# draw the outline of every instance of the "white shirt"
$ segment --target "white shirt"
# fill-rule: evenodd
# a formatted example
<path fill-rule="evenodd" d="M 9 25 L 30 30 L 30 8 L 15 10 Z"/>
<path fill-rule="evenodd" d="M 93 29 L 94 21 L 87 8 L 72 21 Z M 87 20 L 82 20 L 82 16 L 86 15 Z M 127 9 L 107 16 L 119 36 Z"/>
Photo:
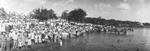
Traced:
<path fill-rule="evenodd" d="M 34 33 L 31 34 L 31 39 L 34 39 L 35 37 Z"/>
<path fill-rule="evenodd" d="M 27 42 L 28 42 L 27 45 L 31 45 L 32 43 L 31 44 L 31 39 L 28 39 Z"/>
<path fill-rule="evenodd" d="M 18 36 L 14 31 L 12 34 L 13 35 L 9 35 L 15 40 L 17 40 Z"/>

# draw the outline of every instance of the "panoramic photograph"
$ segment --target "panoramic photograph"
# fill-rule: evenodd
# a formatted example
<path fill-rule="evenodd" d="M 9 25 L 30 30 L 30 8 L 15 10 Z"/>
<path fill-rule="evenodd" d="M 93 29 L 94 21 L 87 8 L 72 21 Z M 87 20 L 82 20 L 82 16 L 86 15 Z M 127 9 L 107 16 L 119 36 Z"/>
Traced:
<path fill-rule="evenodd" d="M 0 0 L 0 51 L 150 51 L 150 0 Z"/>

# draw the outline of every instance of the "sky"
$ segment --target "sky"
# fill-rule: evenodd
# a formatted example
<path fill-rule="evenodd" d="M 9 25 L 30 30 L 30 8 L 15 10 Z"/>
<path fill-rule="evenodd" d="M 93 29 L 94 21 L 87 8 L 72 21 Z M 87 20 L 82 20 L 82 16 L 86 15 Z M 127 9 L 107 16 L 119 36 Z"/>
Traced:
<path fill-rule="evenodd" d="M 43 7 L 49 9 L 53 9 L 58 16 L 60 16 L 64 10 L 68 10 L 70 11 L 77 8 L 81 8 L 87 12 L 87 17 L 97 17 L 101 16 L 103 18 L 109 19 L 126 20 L 142 22 L 150 22 L 150 0 L 0 0 L 0 7 L 3 7 L 6 11 L 7 12 L 12 12 L 14 11 L 19 13 L 23 13 L 27 15 L 30 12 L 34 9 Z"/>

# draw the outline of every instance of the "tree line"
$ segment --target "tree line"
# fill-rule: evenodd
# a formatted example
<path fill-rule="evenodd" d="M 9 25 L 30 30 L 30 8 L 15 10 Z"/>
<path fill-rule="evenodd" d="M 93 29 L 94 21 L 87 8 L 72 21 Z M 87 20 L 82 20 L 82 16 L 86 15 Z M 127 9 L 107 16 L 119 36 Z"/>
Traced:
<path fill-rule="evenodd" d="M 150 23 L 146 22 L 147 23 L 142 23 L 135 21 L 126 21 L 111 19 L 107 19 L 100 17 L 86 17 L 87 15 L 86 11 L 81 8 L 77 8 L 73 10 L 69 11 L 67 10 L 63 11 L 61 16 L 59 17 L 58 17 L 53 9 L 49 9 L 45 8 L 41 7 L 43 8 L 37 8 L 32 10 L 29 14 L 30 18 L 32 19 L 36 19 L 40 21 L 47 21 L 49 19 L 55 19 L 59 18 L 68 20 L 70 22 L 71 21 L 81 23 L 90 23 L 100 25 L 116 26 L 123 26 L 128 27 L 126 26 L 131 27 L 139 27 L 146 26 L 150 26 Z M 3 13 L 4 11 L 5 14 L 0 14 L 0 15 L 5 16 L 5 15 L 6 13 L 3 8 L 1 10 L 0 8 L 1 13 Z"/>

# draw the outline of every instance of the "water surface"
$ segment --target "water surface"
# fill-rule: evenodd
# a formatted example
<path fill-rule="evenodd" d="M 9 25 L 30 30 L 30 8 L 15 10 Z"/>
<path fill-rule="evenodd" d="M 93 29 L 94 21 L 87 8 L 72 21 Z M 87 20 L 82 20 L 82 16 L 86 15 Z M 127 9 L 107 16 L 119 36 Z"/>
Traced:
<path fill-rule="evenodd" d="M 91 32 L 90 35 L 85 36 L 81 37 L 74 38 L 66 40 L 63 42 L 63 46 L 62 49 L 61 47 L 62 51 L 139 51 L 137 50 L 142 51 L 150 51 L 150 29 L 148 28 L 134 28 L 134 32 L 128 32 L 128 34 L 126 36 L 124 35 L 108 34 L 106 34 L 98 32 Z"/>

